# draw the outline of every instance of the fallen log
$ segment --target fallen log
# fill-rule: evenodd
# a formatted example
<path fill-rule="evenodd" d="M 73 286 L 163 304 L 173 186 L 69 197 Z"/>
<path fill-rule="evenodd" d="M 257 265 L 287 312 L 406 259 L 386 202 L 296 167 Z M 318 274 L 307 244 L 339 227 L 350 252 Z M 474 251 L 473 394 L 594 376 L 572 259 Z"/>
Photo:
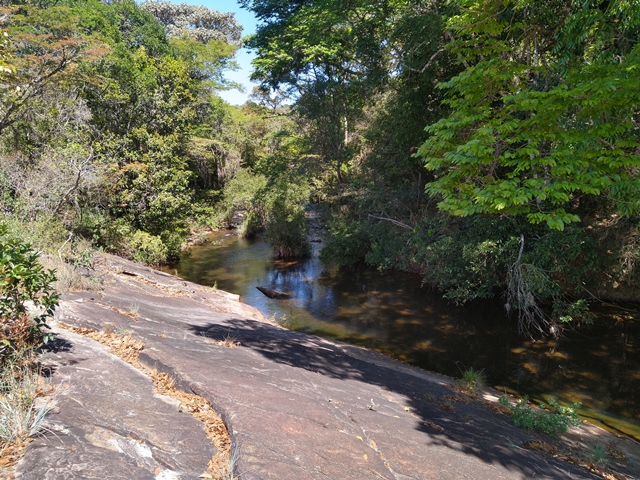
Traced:
<path fill-rule="evenodd" d="M 291 295 L 285 292 L 264 287 L 258 286 L 259 287 L 255 287 L 266 296 L 270 298 L 277 299 L 289 298 Z"/>

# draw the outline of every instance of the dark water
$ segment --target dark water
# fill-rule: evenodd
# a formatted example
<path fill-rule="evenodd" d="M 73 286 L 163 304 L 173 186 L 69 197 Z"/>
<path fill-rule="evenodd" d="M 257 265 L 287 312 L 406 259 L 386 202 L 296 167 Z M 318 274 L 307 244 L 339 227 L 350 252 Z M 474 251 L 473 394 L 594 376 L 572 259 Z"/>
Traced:
<path fill-rule="evenodd" d="M 467 368 L 484 369 L 490 384 L 500 390 L 544 401 L 551 395 L 562 403 L 582 402 L 581 416 L 610 429 L 640 439 L 640 321 L 634 320 L 632 311 L 602 309 L 595 324 L 567 334 L 563 339 L 532 340 L 517 335 L 515 320 L 506 318 L 499 301 L 476 302 L 462 308 L 449 303 L 437 293 L 421 287 L 419 278 L 408 274 L 386 273 L 363 269 L 348 272 L 326 269 L 316 257 L 300 262 L 272 261 L 270 247 L 262 240 L 249 241 L 240 239 L 233 233 L 219 232 L 212 235 L 206 245 L 192 248 L 191 253 L 168 271 L 195 282 L 239 294 L 244 302 L 254 306 L 287 327 L 376 349 L 402 361 L 457 378 Z M 257 290 L 256 285 L 291 292 L 292 298 L 284 300 L 271 300 Z"/>

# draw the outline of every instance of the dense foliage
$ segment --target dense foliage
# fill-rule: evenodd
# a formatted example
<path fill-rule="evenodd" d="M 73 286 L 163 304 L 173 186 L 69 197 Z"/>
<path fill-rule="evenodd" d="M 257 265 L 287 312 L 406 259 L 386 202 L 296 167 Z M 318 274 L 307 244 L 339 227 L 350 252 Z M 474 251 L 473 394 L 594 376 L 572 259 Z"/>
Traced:
<path fill-rule="evenodd" d="M 366 0 L 351 2 L 336 0 L 244 0 L 263 23 L 248 44 L 258 52 L 254 77 L 267 89 L 281 88 L 290 93 L 306 137 L 307 155 L 325 170 L 314 196 L 333 206 L 329 222 L 332 238 L 322 255 L 341 264 L 363 261 L 380 269 L 397 268 L 419 272 L 427 283 L 442 289 L 447 297 L 459 302 L 502 294 L 507 310 L 517 314 L 521 331 L 557 332 L 562 323 L 589 319 L 587 301 L 595 297 L 637 299 L 632 293 L 637 283 L 639 188 L 639 60 L 640 10 L 635 2 L 590 0 L 583 2 L 520 0 L 456 0 L 444 1 Z"/>
<path fill-rule="evenodd" d="M 38 262 L 38 254 L 31 247 L 9 236 L 5 225 L 0 225 L 0 367 L 6 358 L 23 349 L 37 345 L 42 339 L 46 343 L 49 338 L 47 320 L 51 317 L 58 302 L 58 294 L 53 291 L 54 272 L 44 269 Z"/>
<path fill-rule="evenodd" d="M 566 224 L 580 221 L 580 202 L 588 202 L 587 196 L 606 196 L 618 213 L 628 216 L 637 215 L 640 208 L 638 193 L 640 183 L 635 170 L 640 163 L 637 113 L 640 102 L 640 91 L 637 87 L 640 50 L 637 37 L 640 26 L 640 10 L 627 2 L 588 2 L 584 5 L 561 2 L 525 2 L 493 1 L 479 5 L 475 2 L 460 2 L 465 8 L 464 13 L 449 20 L 449 25 L 458 39 L 448 47 L 471 66 L 440 87 L 448 90 L 447 103 L 452 113 L 429 127 L 430 138 L 419 149 L 428 169 L 436 172 L 436 179 L 428 185 L 429 193 L 442 197 L 439 207 L 455 215 L 466 216 L 476 213 L 523 215 L 532 223 L 546 222 L 549 228 L 562 230 Z"/>
<path fill-rule="evenodd" d="M 0 208 L 11 230 L 44 249 L 73 248 L 82 236 L 98 247 L 156 265 L 176 256 L 194 224 L 217 226 L 224 220 L 223 207 L 213 207 L 223 188 L 243 166 L 250 169 L 264 156 L 272 155 L 280 141 L 274 137 L 283 125 L 281 116 L 272 119 L 268 110 L 252 102 L 242 109 L 225 104 L 217 95 L 218 90 L 235 87 L 223 74 L 235 66 L 233 55 L 241 45 L 241 28 L 232 16 L 201 7 L 149 1 L 138 5 L 133 1 L 64 0 L 56 2 L 4 1 L 1 6 L 0 83 Z"/>
<path fill-rule="evenodd" d="M 219 90 L 236 87 L 224 77 L 241 42 L 241 28 L 232 16 L 195 6 L 165 2 L 62 0 L 55 2 L 4 0 L 0 12 L 0 209 L 10 229 L 45 250 L 74 249 L 82 237 L 98 247 L 153 264 L 175 257 L 193 229 L 222 226 L 243 213 L 245 236 L 264 230 L 279 257 L 307 254 L 305 208 L 310 200 L 329 204 L 329 239 L 322 256 L 343 266 L 361 261 L 378 268 L 412 270 L 455 302 L 499 296 L 518 319 L 521 331 L 557 332 L 564 322 L 589 321 L 588 302 L 596 298 L 637 300 L 640 251 L 639 125 L 640 9 L 628 0 L 547 1 L 537 0 L 241 0 L 261 21 L 256 34 L 244 41 L 258 53 L 253 78 L 261 83 L 244 107 L 229 106 L 216 95 Z"/>

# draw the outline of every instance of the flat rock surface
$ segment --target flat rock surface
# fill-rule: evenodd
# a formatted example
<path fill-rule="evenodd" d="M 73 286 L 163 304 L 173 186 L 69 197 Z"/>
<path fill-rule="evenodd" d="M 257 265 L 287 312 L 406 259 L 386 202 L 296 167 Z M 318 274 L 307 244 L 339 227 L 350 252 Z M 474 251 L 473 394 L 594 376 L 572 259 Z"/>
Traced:
<path fill-rule="evenodd" d="M 107 352 L 105 347 L 89 339 L 64 331 L 59 331 L 54 346 L 41 361 L 53 375 L 58 392 L 55 397 L 56 405 L 47 417 L 47 432 L 29 446 L 28 457 L 21 463 L 16 476 L 25 479 L 116 479 L 131 480 L 195 478 L 207 470 L 207 463 L 216 452 L 211 442 L 206 437 L 203 425 L 187 413 L 181 413 L 178 404 L 172 398 L 154 394 L 150 379 L 133 367 Z"/>
<path fill-rule="evenodd" d="M 237 301 L 234 296 L 202 287 L 113 257 L 106 257 L 103 292 L 65 294 L 58 319 L 75 326 L 126 332 L 146 344 L 139 361 L 171 375 L 180 389 L 201 395 L 211 402 L 227 425 L 238 457 L 237 472 L 240 480 L 369 479 L 450 479 L 599 478 L 581 468 L 524 447 L 525 442 L 538 439 L 554 443 L 554 439 L 513 427 L 510 419 L 456 393 L 453 380 L 398 363 L 372 351 L 287 330 L 267 322 L 258 311 Z M 205 438 L 203 428 L 174 405 L 154 396 L 149 380 L 133 368 L 114 358 L 95 342 L 64 331 L 59 336 L 60 349 L 46 355 L 54 367 L 53 382 L 64 385 L 49 421 L 55 431 L 33 441 L 15 471 L 23 479 L 105 478 L 197 479 L 215 451 Z M 619 466 L 631 479 L 640 469 L 638 444 L 610 436 L 628 460 Z"/>

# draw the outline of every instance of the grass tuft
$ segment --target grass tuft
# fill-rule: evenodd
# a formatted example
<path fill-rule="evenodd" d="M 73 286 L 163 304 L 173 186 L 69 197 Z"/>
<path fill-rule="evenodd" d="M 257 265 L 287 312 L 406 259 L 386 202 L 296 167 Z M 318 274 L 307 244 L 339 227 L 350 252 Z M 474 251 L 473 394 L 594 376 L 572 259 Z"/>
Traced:
<path fill-rule="evenodd" d="M 36 400 L 46 395 L 49 391 L 38 372 L 33 351 L 26 349 L 19 352 L 13 352 L 11 356 L 5 358 L 0 370 L 0 460 L 5 454 L 14 456 L 15 452 L 14 446 L 26 446 L 29 439 L 42 431 L 45 417 L 52 407 L 50 401 L 36 407 Z"/>
<path fill-rule="evenodd" d="M 486 375 L 483 369 L 477 370 L 471 367 L 462 372 L 462 378 L 460 381 L 461 386 L 465 389 L 472 392 L 486 385 Z"/>

